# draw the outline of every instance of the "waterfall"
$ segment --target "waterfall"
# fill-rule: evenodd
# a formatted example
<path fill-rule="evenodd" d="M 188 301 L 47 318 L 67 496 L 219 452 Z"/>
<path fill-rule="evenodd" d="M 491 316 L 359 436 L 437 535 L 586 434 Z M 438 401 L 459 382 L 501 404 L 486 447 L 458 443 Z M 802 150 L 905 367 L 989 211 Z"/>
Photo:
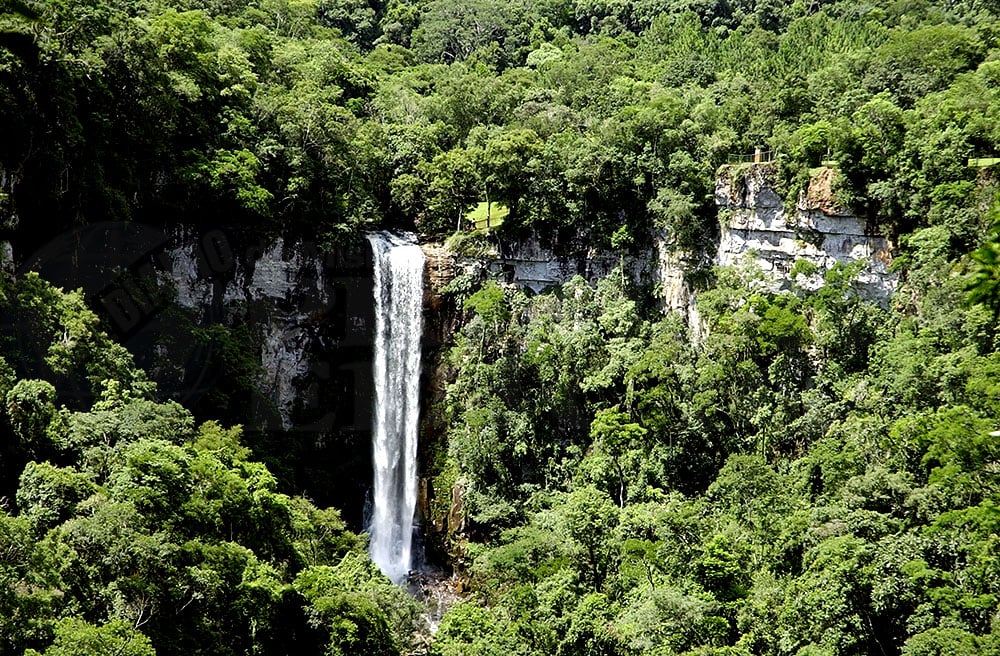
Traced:
<path fill-rule="evenodd" d="M 417 490 L 416 470 L 422 318 L 424 255 L 415 243 L 385 232 L 368 234 L 374 257 L 375 334 L 374 361 L 375 413 L 373 432 L 373 509 L 369 529 L 371 558 L 396 584 L 404 581 L 411 567 L 411 550 Z"/>

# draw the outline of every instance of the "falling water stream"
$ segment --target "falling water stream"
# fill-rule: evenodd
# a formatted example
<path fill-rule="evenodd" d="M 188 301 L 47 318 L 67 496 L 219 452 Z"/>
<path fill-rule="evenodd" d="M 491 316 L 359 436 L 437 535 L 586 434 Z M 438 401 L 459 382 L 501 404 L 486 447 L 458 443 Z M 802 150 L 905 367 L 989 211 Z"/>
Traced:
<path fill-rule="evenodd" d="M 368 234 L 374 257 L 375 336 L 374 357 L 375 416 L 373 434 L 373 507 L 369 529 L 371 558 L 394 583 L 404 583 L 411 567 L 414 517 L 417 491 L 416 468 L 421 348 L 424 254 L 413 241 L 387 232 Z"/>

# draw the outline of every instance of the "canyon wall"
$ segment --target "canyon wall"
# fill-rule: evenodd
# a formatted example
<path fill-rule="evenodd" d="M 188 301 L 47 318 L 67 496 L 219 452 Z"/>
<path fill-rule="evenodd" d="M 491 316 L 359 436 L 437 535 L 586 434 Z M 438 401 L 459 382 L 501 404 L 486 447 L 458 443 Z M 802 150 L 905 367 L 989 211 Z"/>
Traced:
<path fill-rule="evenodd" d="M 616 252 L 592 248 L 581 242 L 565 244 L 557 251 L 544 245 L 538 236 L 533 235 L 525 239 L 499 242 L 493 252 L 481 259 L 490 275 L 537 294 L 548 288 L 562 285 L 577 275 L 592 283 L 606 276 L 621 264 L 627 275 L 640 284 L 653 282 L 655 270 L 655 259 L 652 253 L 644 253 L 639 256 L 629 255 L 621 256 Z"/>
<path fill-rule="evenodd" d="M 247 244 L 221 230 L 197 231 L 178 227 L 162 255 L 158 278 L 176 289 L 176 304 L 189 311 L 198 322 L 248 327 L 263 370 L 257 387 L 270 411 L 251 419 L 256 427 L 319 432 L 348 427 L 367 431 L 371 412 L 364 399 L 370 398 L 370 377 L 372 310 L 371 259 L 369 249 L 358 241 L 323 252 L 313 243 L 280 235 Z"/>
<path fill-rule="evenodd" d="M 200 418 L 244 425 L 245 440 L 284 482 L 323 504 L 337 505 L 355 529 L 361 527 L 364 499 L 371 479 L 372 353 L 373 305 L 371 249 L 362 238 L 324 250 L 308 240 L 281 234 L 251 234 L 226 228 L 182 225 L 166 228 L 136 224 L 92 224 L 58 236 L 20 262 L 19 272 L 34 270 L 59 287 L 81 289 L 90 306 L 158 384 L 160 396 L 180 401 Z"/>
<path fill-rule="evenodd" d="M 863 260 L 865 264 L 854 285 L 867 298 L 885 303 L 896 287 L 898 277 L 890 271 L 892 244 L 868 221 L 837 205 L 831 188 L 836 174 L 835 170 L 825 167 L 813 171 L 808 187 L 800 193 L 794 208 L 789 210 L 774 188 L 775 169 L 772 164 L 746 164 L 722 167 L 718 175 L 715 194 L 721 227 L 717 264 L 732 265 L 747 261 L 753 262 L 779 286 L 789 286 L 793 273 L 804 271 L 795 283 L 807 288 L 815 288 L 822 284 L 823 272 L 838 264 Z M 808 262 L 812 266 L 795 268 L 798 261 Z"/>

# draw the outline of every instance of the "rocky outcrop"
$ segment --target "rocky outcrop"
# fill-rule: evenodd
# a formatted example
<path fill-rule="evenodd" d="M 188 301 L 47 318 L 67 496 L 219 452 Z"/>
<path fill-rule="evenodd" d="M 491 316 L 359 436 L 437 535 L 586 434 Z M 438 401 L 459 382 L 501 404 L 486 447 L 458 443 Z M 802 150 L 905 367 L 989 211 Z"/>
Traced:
<path fill-rule="evenodd" d="M 428 242 L 420 245 L 425 257 L 426 265 L 424 290 L 426 301 L 432 301 L 434 297 L 439 295 L 458 274 L 458 256 L 442 244 L 434 242 Z"/>
<path fill-rule="evenodd" d="M 448 552 L 451 537 L 435 509 L 451 492 L 447 489 L 441 489 L 442 482 L 437 478 L 438 472 L 432 470 L 436 463 L 435 454 L 440 448 L 446 448 L 443 441 L 448 429 L 444 408 L 446 389 L 453 374 L 447 359 L 447 352 L 460 325 L 461 315 L 454 296 L 448 293 L 449 285 L 470 266 L 475 266 L 471 260 L 461 258 L 442 243 L 426 242 L 420 245 L 425 257 L 424 302 L 424 334 L 422 358 L 420 432 L 418 465 L 420 477 L 418 493 L 418 521 L 422 528 L 424 556 L 431 564 L 440 564 L 449 561 Z"/>
<path fill-rule="evenodd" d="M 800 194 L 794 210 L 788 212 L 782 199 L 774 190 L 775 169 L 771 163 L 722 167 L 718 176 L 715 195 L 720 211 L 721 234 L 717 262 L 722 265 L 731 265 L 749 259 L 774 278 L 779 285 L 790 283 L 793 268 L 799 259 L 810 263 L 817 271 L 805 274 L 795 282 L 808 288 L 822 286 L 822 273 L 836 264 L 864 260 L 866 266 L 855 282 L 859 291 L 869 298 L 885 302 L 896 288 L 896 276 L 887 269 L 891 262 L 892 244 L 864 219 L 837 204 L 831 189 L 836 173 L 833 169 L 822 168 L 815 171 L 807 188 Z"/>
<path fill-rule="evenodd" d="M 704 323 L 697 309 L 697 295 L 689 279 L 689 274 L 697 265 L 691 261 L 689 254 L 675 251 L 663 236 L 658 236 L 655 243 L 657 248 L 656 279 L 659 286 L 659 296 L 664 312 L 672 312 L 684 318 L 693 340 L 698 343 L 704 334 Z"/>
<path fill-rule="evenodd" d="M 655 266 L 653 253 L 646 253 L 638 257 L 629 255 L 622 257 L 620 253 L 592 248 L 581 242 L 576 244 L 564 244 L 558 251 L 544 246 L 536 234 L 524 239 L 500 243 L 493 253 L 482 259 L 487 269 L 492 275 L 518 287 L 538 293 L 548 288 L 561 285 L 578 275 L 592 283 L 608 275 L 620 264 L 630 278 L 641 283 L 653 282 Z"/>
<path fill-rule="evenodd" d="M 220 230 L 198 231 L 181 227 L 174 230 L 158 262 L 157 277 L 176 291 L 175 303 L 193 314 L 196 321 L 246 327 L 256 345 L 261 372 L 257 390 L 274 410 L 274 418 L 263 416 L 247 418 L 259 427 L 319 431 L 348 426 L 368 430 L 367 390 L 370 386 L 371 282 L 370 256 L 360 243 L 323 253 L 314 243 L 279 236 L 249 243 Z M 327 405 L 331 384 L 340 396 L 346 391 L 348 399 Z"/>

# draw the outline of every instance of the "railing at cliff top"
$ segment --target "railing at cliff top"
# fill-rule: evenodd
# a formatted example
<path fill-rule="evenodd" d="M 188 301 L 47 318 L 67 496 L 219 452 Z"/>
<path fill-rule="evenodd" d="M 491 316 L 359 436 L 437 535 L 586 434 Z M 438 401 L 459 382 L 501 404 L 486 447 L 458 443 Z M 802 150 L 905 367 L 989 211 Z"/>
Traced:
<path fill-rule="evenodd" d="M 747 154 L 736 154 L 730 153 L 727 158 L 727 164 L 753 163 L 771 163 L 777 158 L 777 151 L 772 150 L 766 151 L 757 150 L 753 153 Z"/>

